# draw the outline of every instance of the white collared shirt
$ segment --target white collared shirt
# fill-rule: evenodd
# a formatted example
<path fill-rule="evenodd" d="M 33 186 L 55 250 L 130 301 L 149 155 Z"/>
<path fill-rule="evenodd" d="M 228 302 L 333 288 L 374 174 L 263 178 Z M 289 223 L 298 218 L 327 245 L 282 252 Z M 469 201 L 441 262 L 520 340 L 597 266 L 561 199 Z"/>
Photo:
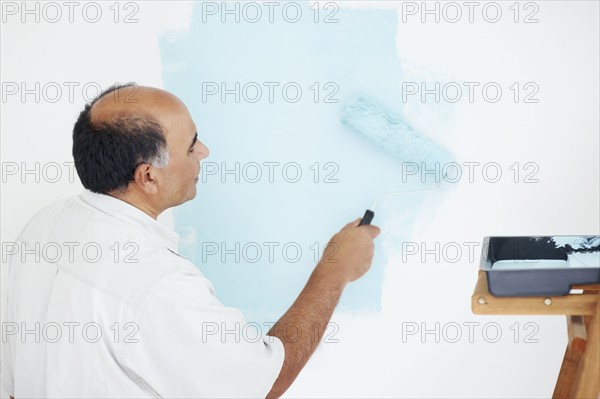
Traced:
<path fill-rule="evenodd" d="M 85 191 L 81 195 L 50 205 L 32 218 L 15 243 L 5 249 L 9 254 L 7 292 L 3 294 L 2 363 L 2 382 L 6 391 L 17 399 L 24 397 L 99 397 L 171 397 L 264 397 L 270 390 L 282 367 L 285 352 L 281 340 L 266 335 L 246 322 L 239 310 L 223 306 L 215 297 L 213 286 L 190 261 L 178 254 L 178 235 L 137 208 L 110 196 Z"/>

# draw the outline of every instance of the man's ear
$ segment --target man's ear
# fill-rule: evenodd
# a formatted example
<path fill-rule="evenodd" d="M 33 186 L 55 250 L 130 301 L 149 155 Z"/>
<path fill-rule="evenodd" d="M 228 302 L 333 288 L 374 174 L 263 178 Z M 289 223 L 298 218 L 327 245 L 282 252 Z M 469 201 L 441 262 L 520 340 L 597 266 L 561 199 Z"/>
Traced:
<path fill-rule="evenodd" d="M 141 190 L 148 194 L 156 194 L 158 190 L 156 178 L 156 169 L 148 163 L 142 163 L 138 165 L 134 173 L 133 179 L 133 183 L 137 185 Z"/>

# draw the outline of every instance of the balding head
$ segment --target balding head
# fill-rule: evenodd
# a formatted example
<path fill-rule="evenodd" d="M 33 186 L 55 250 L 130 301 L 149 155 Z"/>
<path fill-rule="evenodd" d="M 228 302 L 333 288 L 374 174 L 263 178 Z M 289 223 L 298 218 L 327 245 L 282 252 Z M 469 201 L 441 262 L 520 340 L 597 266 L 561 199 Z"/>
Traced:
<path fill-rule="evenodd" d="M 126 196 L 136 191 L 138 196 L 154 196 L 144 200 L 154 202 L 155 213 L 195 197 L 195 178 L 199 171 L 199 162 L 208 155 L 207 147 L 196 148 L 196 128 L 184 103 L 174 95 L 161 89 L 127 84 L 112 87 L 104 91 L 81 112 L 73 130 L 73 153 L 76 169 L 84 187 L 94 192 L 118 196 Z M 200 150 L 193 155 L 194 148 Z"/>
<path fill-rule="evenodd" d="M 90 118 L 92 125 L 99 124 L 124 116 L 129 116 L 150 117 L 158 120 L 167 113 L 180 112 L 186 108 L 182 101 L 174 95 L 164 90 L 151 87 L 132 85 L 125 85 L 109 89 L 92 102 L 91 109 Z"/>

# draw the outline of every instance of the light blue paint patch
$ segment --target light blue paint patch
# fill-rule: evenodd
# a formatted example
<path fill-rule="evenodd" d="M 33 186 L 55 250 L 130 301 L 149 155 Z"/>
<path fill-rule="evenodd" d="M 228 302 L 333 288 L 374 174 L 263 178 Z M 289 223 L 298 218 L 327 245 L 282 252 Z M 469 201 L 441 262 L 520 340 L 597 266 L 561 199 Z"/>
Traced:
<path fill-rule="evenodd" d="M 176 228 L 182 237 L 181 249 L 214 284 L 218 298 L 226 305 L 241 309 L 249 321 L 276 321 L 298 295 L 331 236 L 350 220 L 360 217 L 379 193 L 412 188 L 401 180 L 399 160 L 345 128 L 339 121 L 345 106 L 357 93 L 366 92 L 393 110 L 402 110 L 402 76 L 396 51 L 397 12 L 390 10 L 339 10 L 335 16 L 337 23 L 315 23 L 313 11 L 301 2 L 304 17 L 293 25 L 277 17 L 273 23 L 264 18 L 254 24 L 243 21 L 222 23 L 219 17 L 203 19 L 201 3 L 196 3 L 189 34 L 174 40 L 162 39 L 160 45 L 165 88 L 175 93 L 186 103 L 197 125 L 199 138 L 210 148 L 211 156 L 204 161 L 196 199 L 174 209 Z M 365 276 L 347 288 L 340 302 L 340 308 L 353 311 L 378 311 L 380 306 L 385 256 L 382 246 L 386 230 L 376 242 L 376 253 L 372 268 Z M 396 216 L 383 210 L 377 212 L 373 224 L 392 225 Z M 285 100 L 282 90 L 287 84 L 289 97 L 294 96 L 293 86 L 301 88 L 301 97 L 295 102 Z M 408 208 L 417 212 L 418 203 L 412 196 Z M 411 224 L 415 215 L 397 219 Z M 209 95 L 206 89 L 216 86 L 219 93 Z M 400 234 L 396 246 L 409 236 Z M 268 85 L 275 87 L 271 101 Z M 294 182 L 297 170 L 300 166 L 301 177 Z M 403 232 L 411 228 L 405 224 Z"/>

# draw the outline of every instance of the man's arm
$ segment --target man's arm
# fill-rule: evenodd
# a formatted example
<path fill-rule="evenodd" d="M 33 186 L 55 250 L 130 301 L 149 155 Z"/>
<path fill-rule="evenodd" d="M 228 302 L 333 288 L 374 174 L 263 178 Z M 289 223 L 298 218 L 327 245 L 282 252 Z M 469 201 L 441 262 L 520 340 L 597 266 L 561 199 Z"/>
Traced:
<path fill-rule="evenodd" d="M 373 239 L 380 233 L 379 228 L 369 225 L 358 227 L 360 218 L 347 225 L 331 239 L 322 257 L 296 301 L 267 334 L 279 338 L 283 343 L 285 351 L 285 359 L 280 373 L 267 397 L 276 398 L 280 396 L 288 389 L 317 347 L 322 337 L 333 312 L 346 285 L 362 276 L 369 268 L 372 261 L 374 248 Z"/>

